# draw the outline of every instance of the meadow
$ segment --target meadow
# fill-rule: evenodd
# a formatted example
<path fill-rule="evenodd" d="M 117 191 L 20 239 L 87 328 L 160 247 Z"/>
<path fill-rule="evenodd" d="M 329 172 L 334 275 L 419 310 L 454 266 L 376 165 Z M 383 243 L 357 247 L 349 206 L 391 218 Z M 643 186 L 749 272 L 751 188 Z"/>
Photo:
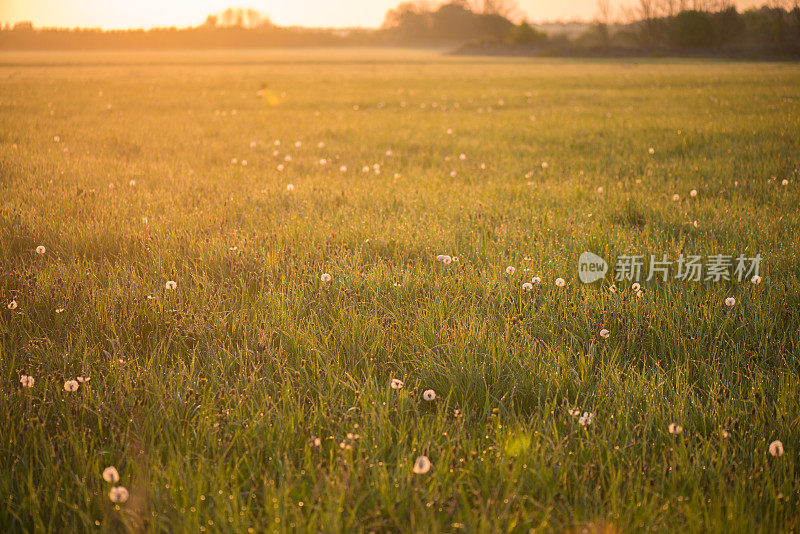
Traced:
<path fill-rule="evenodd" d="M 800 530 L 800 193 L 800 69 L 796 64 L 647 60 L 606 61 L 457 58 L 421 51 L 300 51 L 176 53 L 1 53 L 0 62 L 0 529 L 4 532 L 787 532 Z M 578 257 L 586 250 L 611 260 L 622 255 L 761 255 L 760 280 L 684 280 L 614 280 L 614 265 L 603 281 L 584 285 L 578 278 Z"/>

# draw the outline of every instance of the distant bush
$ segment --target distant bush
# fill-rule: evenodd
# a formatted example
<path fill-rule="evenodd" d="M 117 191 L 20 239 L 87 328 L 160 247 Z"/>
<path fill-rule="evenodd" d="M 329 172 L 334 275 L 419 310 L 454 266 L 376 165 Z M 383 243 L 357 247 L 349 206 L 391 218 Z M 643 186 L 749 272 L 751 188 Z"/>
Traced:
<path fill-rule="evenodd" d="M 506 36 L 506 42 L 510 44 L 522 45 L 539 44 L 545 42 L 547 39 L 547 35 L 538 31 L 526 22 L 522 22 L 511 29 Z"/>
<path fill-rule="evenodd" d="M 685 48 L 696 48 L 713 47 L 718 45 L 717 29 L 712 18 L 711 14 L 702 11 L 690 10 L 681 12 L 670 21 L 669 30 L 671 44 L 678 47 Z"/>

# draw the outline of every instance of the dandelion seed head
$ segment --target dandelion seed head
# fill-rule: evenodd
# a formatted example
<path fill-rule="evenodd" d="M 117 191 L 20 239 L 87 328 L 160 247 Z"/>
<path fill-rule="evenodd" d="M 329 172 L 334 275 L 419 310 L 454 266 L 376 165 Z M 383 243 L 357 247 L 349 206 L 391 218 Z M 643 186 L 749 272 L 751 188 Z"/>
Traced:
<path fill-rule="evenodd" d="M 698 193 L 696 189 L 692 189 L 689 194 L 691 195 L 689 196 L 693 198 L 696 197 Z"/>
<path fill-rule="evenodd" d="M 751 279 L 751 284 L 752 282 L 755 286 L 756 285 L 760 284 L 762 280 L 761 276 L 757 275 L 754 275 Z"/>
<path fill-rule="evenodd" d="M 79 385 L 78 381 L 74 380 L 69 380 L 64 383 L 64 390 L 70 392 L 78 391 Z"/>
<path fill-rule="evenodd" d="M 404 387 L 404 383 L 400 380 L 395 378 L 392 378 L 390 384 L 391 389 L 398 390 L 403 388 Z"/>
<path fill-rule="evenodd" d="M 527 282 L 522 284 L 522 289 L 527 292 L 533 291 L 532 290 L 534 285 L 528 282 Z"/>
<path fill-rule="evenodd" d="M 112 502 L 120 504 L 121 503 L 125 503 L 129 498 L 129 492 L 125 487 L 121 486 L 113 487 L 109 492 L 109 498 Z"/>
<path fill-rule="evenodd" d="M 46 249 L 44 246 L 40 245 L 36 247 L 36 253 L 40 255 L 42 255 L 46 253 Z"/>
<path fill-rule="evenodd" d="M 513 275 L 515 271 L 515 267 L 511 266 L 508 266 L 506 269 L 506 273 L 510 275 Z"/>
<path fill-rule="evenodd" d="M 295 190 L 295 186 L 292 184 L 287 184 L 286 189 L 286 190 L 290 192 Z"/>
<path fill-rule="evenodd" d="M 607 329 L 601 329 L 599 333 L 602 338 L 607 339 L 610 337 L 610 331 Z"/>
<path fill-rule="evenodd" d="M 531 279 L 531 283 L 534 285 L 539 285 L 541 282 L 541 278 L 537 276 L 535 276 Z"/>
<path fill-rule="evenodd" d="M 781 457 L 784 453 L 784 448 L 782 443 L 779 439 L 774 441 L 769 444 L 769 453 L 774 457 Z"/>
<path fill-rule="evenodd" d="M 673 422 L 668 425 L 668 429 L 669 433 L 673 435 L 677 435 L 681 433 L 683 429 L 682 426 L 679 425 Z"/>
<path fill-rule="evenodd" d="M 566 283 L 564 279 L 559 277 L 555 281 L 555 285 L 558 287 L 563 287 L 567 284 Z"/>
<path fill-rule="evenodd" d="M 324 283 L 330 282 L 332 278 L 330 274 L 328 273 L 324 273 L 320 276 L 320 280 Z"/>
<path fill-rule="evenodd" d="M 434 390 L 430 389 L 423 391 L 423 399 L 427 401 L 432 401 L 436 399 L 436 394 Z"/>
<path fill-rule="evenodd" d="M 116 483 L 120 480 L 119 474 L 117 470 L 114 466 L 110 466 L 103 469 L 102 477 L 106 482 L 111 483 Z"/>
<path fill-rule="evenodd" d="M 429 472 L 431 468 L 431 463 L 427 456 L 420 456 L 414 461 L 413 472 L 416 474 L 425 474 Z"/>
<path fill-rule="evenodd" d="M 18 306 L 18 303 L 15 301 L 17 300 L 11 300 L 7 305 L 7 309 L 11 310 L 15 310 Z"/>
<path fill-rule="evenodd" d="M 736 299 L 733 297 L 729 297 L 724 300 L 726 306 L 731 307 L 735 305 L 736 303 Z"/>
<path fill-rule="evenodd" d="M 34 386 L 35 381 L 34 377 L 27 375 L 22 374 L 20 378 L 20 382 L 24 388 L 30 388 Z"/>
<path fill-rule="evenodd" d="M 165 288 L 168 290 L 174 290 L 177 288 L 177 284 L 174 280 L 170 280 L 165 283 Z"/>

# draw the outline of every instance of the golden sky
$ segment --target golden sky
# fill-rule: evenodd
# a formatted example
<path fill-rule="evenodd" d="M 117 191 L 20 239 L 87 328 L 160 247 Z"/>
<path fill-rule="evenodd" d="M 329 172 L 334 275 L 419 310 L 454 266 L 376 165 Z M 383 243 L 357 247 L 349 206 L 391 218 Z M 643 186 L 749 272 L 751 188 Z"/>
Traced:
<path fill-rule="evenodd" d="M 292 25 L 338 27 L 349 27 L 353 26 L 376 27 L 382 23 L 386 11 L 398 4 L 400 0 L 0 0 L 0 22 L 32 21 L 36 27 L 101 27 L 105 29 L 130 28 L 147 28 L 159 26 L 191 26 L 200 24 L 208 14 L 219 12 L 230 6 L 253 8 L 268 15 L 273 22 L 280 25 Z M 597 0 L 518 0 L 518 4 L 523 15 L 533 21 L 580 19 L 591 20 L 597 15 Z M 612 9 L 634 0 L 612 0 Z"/>

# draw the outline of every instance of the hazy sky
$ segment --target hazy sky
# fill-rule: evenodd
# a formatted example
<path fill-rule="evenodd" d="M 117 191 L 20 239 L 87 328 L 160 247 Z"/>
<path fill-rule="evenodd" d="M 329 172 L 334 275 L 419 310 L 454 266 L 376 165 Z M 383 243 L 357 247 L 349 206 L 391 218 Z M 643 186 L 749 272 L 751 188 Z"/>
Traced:
<path fill-rule="evenodd" d="M 200 24 L 208 14 L 219 12 L 228 7 L 237 6 L 252 8 L 267 14 L 275 24 L 292 25 L 340 27 L 356 26 L 375 27 L 381 24 L 387 10 L 398 4 L 400 0 L 0 0 L 0 22 L 14 22 L 29 20 L 38 26 L 123 28 L 165 26 L 188 26 Z M 533 21 L 579 19 L 592 19 L 597 15 L 596 0 L 518 0 L 518 4 L 523 14 Z M 612 10 L 633 0 L 612 0 Z M 748 5 L 755 0 L 743 0 L 739 5 Z"/>

